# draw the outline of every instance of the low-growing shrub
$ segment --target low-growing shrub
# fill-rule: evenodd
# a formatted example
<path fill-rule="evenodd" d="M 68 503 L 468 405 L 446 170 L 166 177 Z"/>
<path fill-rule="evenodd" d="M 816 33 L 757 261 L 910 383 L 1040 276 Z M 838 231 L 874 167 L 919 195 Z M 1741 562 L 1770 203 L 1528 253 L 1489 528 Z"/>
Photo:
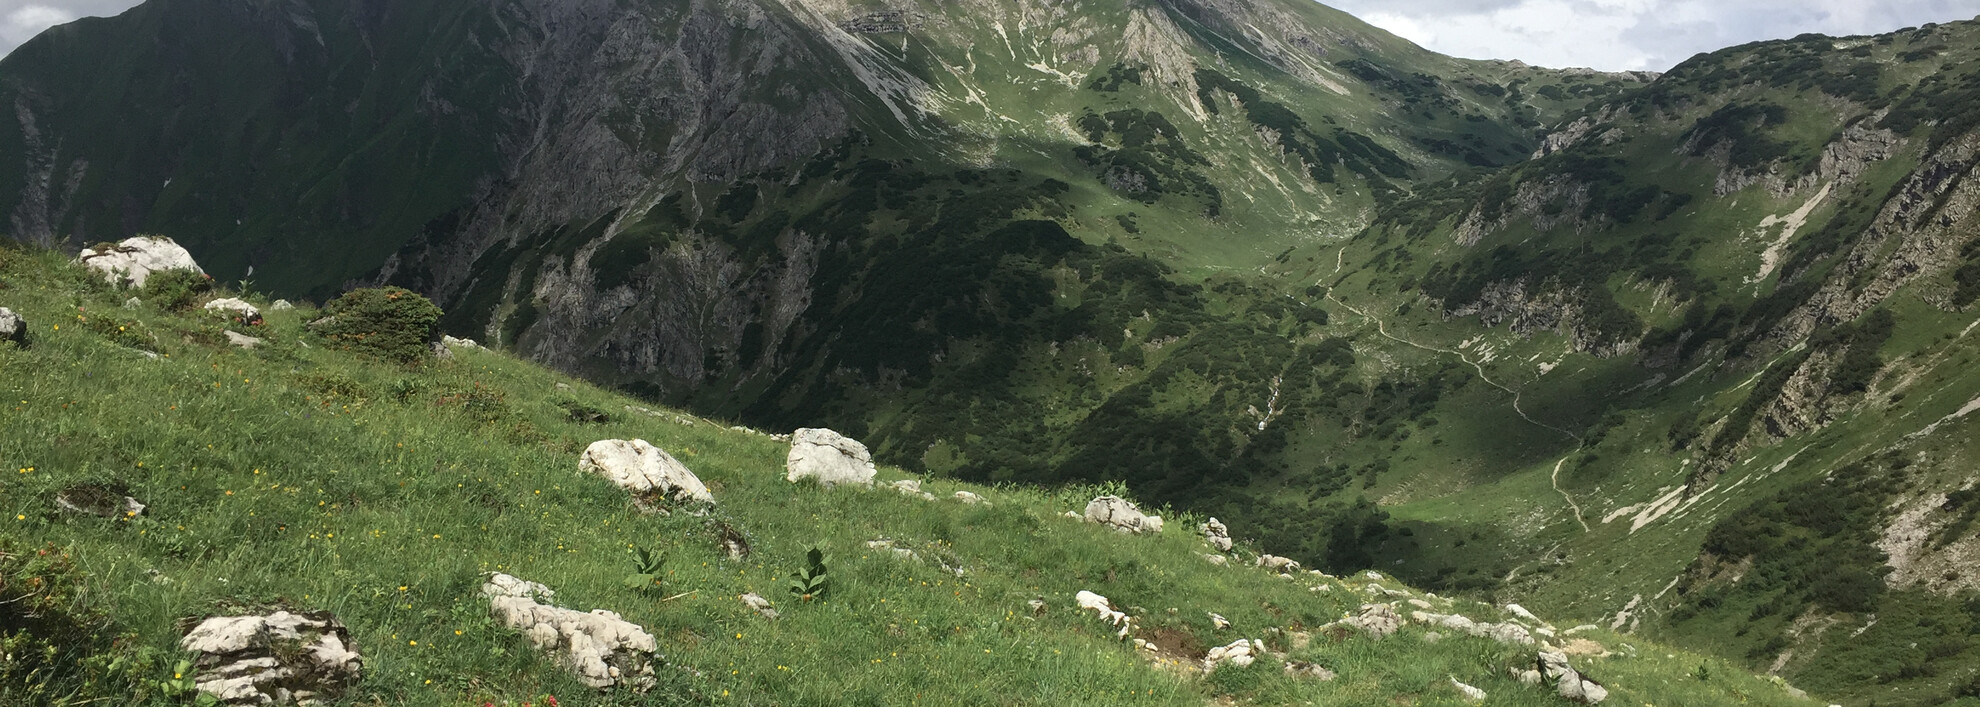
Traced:
<path fill-rule="evenodd" d="M 188 269 L 172 269 L 151 273 L 137 294 L 141 299 L 165 311 L 185 311 L 195 306 L 201 296 L 213 290 L 212 280 L 210 276 Z"/>
<path fill-rule="evenodd" d="M 430 355 L 430 349 L 442 311 L 428 299 L 412 291 L 397 287 L 354 289 L 328 303 L 323 310 L 327 316 L 312 323 L 311 328 L 333 344 L 348 349 L 403 363 L 415 363 Z"/>

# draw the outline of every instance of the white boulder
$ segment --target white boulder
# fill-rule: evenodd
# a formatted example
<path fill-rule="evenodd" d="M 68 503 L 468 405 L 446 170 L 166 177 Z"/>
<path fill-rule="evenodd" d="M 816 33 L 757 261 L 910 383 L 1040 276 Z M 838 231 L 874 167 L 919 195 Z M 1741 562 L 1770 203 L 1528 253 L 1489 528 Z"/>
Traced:
<path fill-rule="evenodd" d="M 1220 552 L 1228 552 L 1232 549 L 1233 545 L 1227 526 L 1213 517 L 1199 527 L 1210 545 Z"/>
<path fill-rule="evenodd" d="M 471 350 L 484 348 L 472 339 L 457 338 L 449 335 L 443 335 L 441 342 L 443 345 L 451 349 L 467 349 Z"/>
<path fill-rule="evenodd" d="M 270 304 L 270 311 L 286 311 L 295 309 L 294 305 L 286 299 L 278 299 Z"/>
<path fill-rule="evenodd" d="M 1213 626 L 1217 630 L 1227 630 L 1232 626 L 1228 619 L 1219 614 L 1212 612 L 1207 612 Z"/>
<path fill-rule="evenodd" d="M 966 491 L 957 491 L 953 496 L 958 500 L 968 505 L 987 504 L 987 501 L 981 496 L 972 492 Z"/>
<path fill-rule="evenodd" d="M 641 439 L 625 440 L 612 439 L 593 442 L 584 452 L 578 465 L 581 471 L 599 475 L 636 494 L 657 494 L 675 502 L 695 502 L 712 505 L 715 501 L 709 490 L 692 472 L 666 452 Z"/>
<path fill-rule="evenodd" d="M 1133 503 L 1117 496 L 1106 495 L 1094 498 L 1084 509 L 1083 518 L 1088 521 L 1103 524 L 1121 532 L 1159 534 L 1164 526 L 1161 517 L 1143 514 Z"/>
<path fill-rule="evenodd" d="M 1607 698 L 1606 688 L 1584 676 L 1570 666 L 1568 658 L 1564 653 L 1541 651 L 1536 658 L 1536 666 L 1541 680 L 1553 683 L 1559 697 L 1587 704 L 1598 704 Z"/>
<path fill-rule="evenodd" d="M 776 619 L 780 616 L 768 600 L 757 594 L 753 592 L 740 595 L 740 600 L 748 607 L 767 619 Z"/>
<path fill-rule="evenodd" d="M 1080 609 L 1095 611 L 1099 617 L 1120 629 L 1116 637 L 1125 639 L 1131 627 L 1131 619 L 1123 612 L 1114 609 L 1110 601 L 1105 597 L 1089 591 L 1081 590 L 1075 596 L 1076 604 Z"/>
<path fill-rule="evenodd" d="M 26 343 L 27 327 L 24 319 L 8 308 L 0 307 L 0 341 L 10 341 L 18 343 Z"/>
<path fill-rule="evenodd" d="M 1262 641 L 1255 639 L 1239 639 L 1227 645 L 1210 649 L 1204 659 L 1203 668 L 1206 672 L 1212 671 L 1225 664 L 1242 667 L 1252 664 L 1257 656 L 1265 654 L 1265 647 Z"/>
<path fill-rule="evenodd" d="M 201 274 L 205 274 L 188 251 L 169 238 L 160 236 L 137 236 L 101 249 L 85 249 L 77 258 L 89 270 L 100 274 L 113 285 L 126 283 L 133 287 L 141 287 L 152 273 L 175 269 L 189 270 Z"/>
<path fill-rule="evenodd" d="M 261 322 L 261 312 L 251 304 L 238 298 L 223 298 L 210 301 L 203 306 L 206 311 L 225 313 L 229 318 L 236 319 L 244 323 L 257 324 Z"/>
<path fill-rule="evenodd" d="M 657 646 L 657 640 L 641 627 L 623 620 L 618 614 L 601 609 L 587 613 L 539 603 L 555 596 L 549 589 L 540 584 L 497 573 L 488 578 L 481 591 L 490 602 L 492 614 L 508 627 L 526 635 L 537 649 L 554 652 L 560 662 L 588 686 L 602 689 L 624 684 L 642 691 L 654 685 L 653 668 Z"/>
<path fill-rule="evenodd" d="M 919 480 L 897 480 L 884 485 L 893 488 L 901 494 L 909 496 L 917 496 L 925 500 L 934 500 L 933 494 L 922 491 Z"/>
<path fill-rule="evenodd" d="M 1301 565 L 1296 561 L 1288 558 L 1267 554 L 1262 554 L 1255 560 L 1255 565 L 1273 571 L 1283 573 L 1291 573 L 1299 571 Z"/>
<path fill-rule="evenodd" d="M 181 648 L 195 653 L 193 681 L 196 688 L 227 705 L 312 704 L 335 697 L 361 676 L 363 658 L 350 646 L 348 630 L 327 613 L 296 614 L 279 610 L 269 615 L 224 616 L 205 619 L 180 641 Z"/>
<path fill-rule="evenodd" d="M 1401 619 L 1392 606 L 1385 604 L 1366 604 L 1361 607 L 1359 615 L 1343 620 L 1342 623 L 1365 631 L 1372 637 L 1379 639 L 1395 634 L 1400 629 Z"/>
<path fill-rule="evenodd" d="M 224 333 L 231 344 L 237 347 L 245 349 L 254 349 L 264 343 L 264 339 L 239 333 L 231 330 L 226 330 Z"/>
<path fill-rule="evenodd" d="M 1483 690 L 1456 680 L 1455 677 L 1450 677 L 1450 682 L 1466 700 L 1473 702 L 1477 702 L 1485 700 L 1487 695 Z"/>
<path fill-rule="evenodd" d="M 787 461 L 787 480 L 793 482 L 812 477 L 825 487 L 843 484 L 871 485 L 876 472 L 870 453 L 864 445 L 829 429 L 819 428 L 800 428 L 793 433 Z"/>

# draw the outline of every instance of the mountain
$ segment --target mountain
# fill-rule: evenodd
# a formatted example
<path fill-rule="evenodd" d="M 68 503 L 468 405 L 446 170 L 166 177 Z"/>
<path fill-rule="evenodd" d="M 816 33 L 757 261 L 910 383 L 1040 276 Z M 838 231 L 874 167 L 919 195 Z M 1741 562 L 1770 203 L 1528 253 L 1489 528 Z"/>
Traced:
<path fill-rule="evenodd" d="M 1376 567 L 1438 592 L 1500 598 L 1720 653 L 1848 704 L 1938 704 L 1974 695 L 1977 549 L 1971 540 L 1972 305 L 1980 280 L 1974 235 L 1975 23 L 1927 26 L 1876 37 L 1802 37 L 1703 54 L 1663 75 L 1561 71 L 1442 57 L 1306 1 L 1008 4 L 207 1 L 152 1 L 119 17 L 58 26 L 0 62 L 0 88 L 17 108 L 0 135 L 0 202 L 17 240 L 65 249 L 148 231 L 177 237 L 219 278 L 280 295 L 325 298 L 356 284 L 400 284 L 434 297 L 449 331 L 647 399 L 772 430 L 827 425 L 865 440 L 882 461 L 939 478 L 1025 485 L 1124 482 L 1140 499 L 1219 517 L 1260 546 L 1337 573 Z"/>

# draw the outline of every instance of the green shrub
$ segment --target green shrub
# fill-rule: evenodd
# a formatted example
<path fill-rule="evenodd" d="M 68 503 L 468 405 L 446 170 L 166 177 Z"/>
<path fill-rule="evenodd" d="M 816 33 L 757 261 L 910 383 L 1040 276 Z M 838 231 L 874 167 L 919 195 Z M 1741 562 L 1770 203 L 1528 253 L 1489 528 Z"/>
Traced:
<path fill-rule="evenodd" d="M 186 311 L 197 305 L 199 297 L 213 290 L 212 280 L 210 276 L 187 269 L 173 269 L 151 273 L 138 291 L 141 299 L 165 311 Z"/>
<path fill-rule="evenodd" d="M 356 289 L 348 292 L 327 304 L 323 310 L 327 316 L 311 324 L 312 329 L 329 341 L 340 347 L 404 363 L 417 362 L 428 356 L 442 310 L 424 297 L 402 287 Z"/>

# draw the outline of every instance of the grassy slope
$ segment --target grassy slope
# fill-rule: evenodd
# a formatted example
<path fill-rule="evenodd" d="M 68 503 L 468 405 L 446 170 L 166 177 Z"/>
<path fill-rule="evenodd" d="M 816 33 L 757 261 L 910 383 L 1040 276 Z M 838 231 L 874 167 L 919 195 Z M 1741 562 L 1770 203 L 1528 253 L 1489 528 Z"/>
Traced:
<path fill-rule="evenodd" d="M 1267 635 L 1268 627 L 1313 628 L 1357 606 L 1356 590 L 1317 592 L 1258 570 L 1215 567 L 1201 560 L 1190 517 L 1176 517 L 1160 537 L 1126 537 L 1057 516 L 1094 491 L 929 485 L 942 498 L 929 503 L 882 490 L 819 490 L 782 481 L 780 442 L 711 422 L 622 414 L 628 400 L 494 352 L 463 352 L 454 360 L 405 369 L 303 343 L 308 309 L 269 314 L 266 347 L 248 352 L 220 344 L 217 321 L 115 306 L 122 299 L 52 253 L 0 250 L 0 300 L 34 325 L 30 347 L 1 346 L 0 467 L 0 539 L 16 547 L 52 544 L 77 558 L 94 596 L 142 646 L 170 652 L 180 620 L 250 605 L 331 610 L 350 626 L 369 665 L 356 700 L 401 704 L 465 704 L 560 694 L 573 703 L 584 689 L 489 621 L 475 590 L 482 573 L 499 569 L 552 585 L 569 607 L 613 609 L 655 632 L 670 663 L 691 671 L 663 671 L 664 688 L 639 703 L 1044 704 L 1198 704 L 1220 692 L 1266 702 L 1457 704 L 1448 676 L 1486 688 L 1493 704 L 1552 704 L 1554 699 L 1505 677 L 1521 654 L 1478 638 L 1426 643 L 1415 628 L 1387 641 L 1319 639 L 1292 654 L 1340 671 L 1336 683 L 1291 682 L 1271 662 L 1199 681 L 1153 666 L 1113 640 L 1109 628 L 1071 608 L 1071 594 L 1089 588 L 1142 611 L 1145 627 L 1179 629 L 1199 645 Z M 1699 657 L 1598 630 L 1596 640 L 1641 657 L 1582 661 L 1615 691 L 1615 704 L 1795 703 L 1774 686 Z M 671 450 L 712 486 L 721 506 L 711 518 L 640 515 L 619 490 L 575 472 L 576 453 L 593 439 L 638 436 Z M 58 514 L 49 501 L 59 488 L 90 483 L 122 482 L 152 507 L 140 517 L 114 521 Z M 825 550 L 835 586 L 827 600 L 805 606 L 787 599 L 780 582 L 813 544 Z M 693 592 L 670 603 L 621 585 L 634 545 L 666 552 L 668 593 Z M 718 521 L 742 530 L 755 550 L 745 562 L 724 561 L 707 527 Z M 901 562 L 862 544 L 881 535 L 965 570 L 961 578 L 930 562 Z M 747 590 L 776 598 L 786 618 L 766 623 L 734 599 Z M 591 427 L 569 422 L 571 404 L 609 410 L 614 420 Z M 990 507 L 965 506 L 945 496 L 965 487 L 989 497 Z M 159 350 L 155 361 L 110 340 L 112 335 Z M 1238 629 L 1213 632 L 1205 612 L 1227 615 Z M 1041 618 L 1025 615 L 1034 596 L 1051 607 Z M 1465 614 L 1491 619 L 1489 607 L 1460 605 Z"/>

